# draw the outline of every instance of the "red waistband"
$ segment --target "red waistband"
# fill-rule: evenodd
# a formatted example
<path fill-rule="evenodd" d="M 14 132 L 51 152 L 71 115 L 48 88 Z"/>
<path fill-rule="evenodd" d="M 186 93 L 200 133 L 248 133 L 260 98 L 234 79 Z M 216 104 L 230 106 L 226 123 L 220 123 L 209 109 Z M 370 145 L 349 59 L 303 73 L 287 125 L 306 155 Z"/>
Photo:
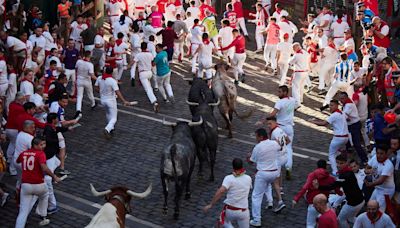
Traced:
<path fill-rule="evenodd" d="M 344 40 L 344 37 L 342 36 L 340 37 L 332 37 L 335 39 L 339 38 L 343 38 Z"/>
<path fill-rule="evenodd" d="M 227 205 L 225 205 L 224 208 L 227 209 L 237 211 L 238 210 L 245 211 L 248 209 L 246 208 L 238 208 L 233 206 Z"/>
<path fill-rule="evenodd" d="M 334 135 L 334 137 L 348 137 L 348 134 L 344 135 Z"/>
<path fill-rule="evenodd" d="M 293 72 L 309 72 L 306 70 L 296 70 Z"/>
<path fill-rule="evenodd" d="M 241 54 L 245 53 L 245 51 L 241 51 L 243 52 L 239 51 L 234 52 L 237 54 Z"/>
<path fill-rule="evenodd" d="M 145 7 L 140 7 L 138 6 L 134 8 L 139 9 L 143 9 L 144 11 Z"/>

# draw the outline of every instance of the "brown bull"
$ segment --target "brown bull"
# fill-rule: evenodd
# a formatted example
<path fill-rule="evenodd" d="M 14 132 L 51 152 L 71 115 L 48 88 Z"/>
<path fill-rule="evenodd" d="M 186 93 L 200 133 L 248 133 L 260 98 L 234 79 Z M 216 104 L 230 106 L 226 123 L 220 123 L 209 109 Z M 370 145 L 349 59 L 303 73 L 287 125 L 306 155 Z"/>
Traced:
<path fill-rule="evenodd" d="M 250 117 L 254 110 L 249 111 L 243 115 L 239 115 L 237 111 L 236 111 L 237 89 L 233 82 L 227 74 L 228 65 L 224 63 L 219 63 L 215 65 L 216 73 L 212 81 L 212 88 L 215 98 L 219 99 L 220 103 L 219 104 L 219 109 L 220 113 L 226 122 L 226 129 L 228 129 L 228 137 L 232 139 L 232 125 L 233 113 L 235 113 L 240 119 L 244 119 Z"/>
<path fill-rule="evenodd" d="M 142 193 L 137 193 L 132 191 L 125 187 L 114 187 L 109 190 L 98 192 L 91 183 L 90 185 L 91 189 L 94 196 L 105 196 L 107 203 L 104 204 L 96 215 L 92 219 L 90 223 L 85 228 L 125 228 L 125 215 L 130 212 L 130 201 L 132 197 L 139 198 L 145 198 L 151 193 L 152 189 L 152 185 L 150 184 L 146 191 Z"/>

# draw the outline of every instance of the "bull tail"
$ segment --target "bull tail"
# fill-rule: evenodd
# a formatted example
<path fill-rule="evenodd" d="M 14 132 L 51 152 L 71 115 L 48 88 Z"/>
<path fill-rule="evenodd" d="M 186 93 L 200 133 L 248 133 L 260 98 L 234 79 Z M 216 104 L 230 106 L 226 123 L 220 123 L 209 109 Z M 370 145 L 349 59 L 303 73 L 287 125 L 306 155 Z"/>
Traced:
<path fill-rule="evenodd" d="M 176 184 L 177 182 L 178 184 L 178 179 L 176 167 L 175 160 L 177 148 L 176 144 L 173 144 L 170 149 L 171 161 L 173 168 L 173 176 Z"/>

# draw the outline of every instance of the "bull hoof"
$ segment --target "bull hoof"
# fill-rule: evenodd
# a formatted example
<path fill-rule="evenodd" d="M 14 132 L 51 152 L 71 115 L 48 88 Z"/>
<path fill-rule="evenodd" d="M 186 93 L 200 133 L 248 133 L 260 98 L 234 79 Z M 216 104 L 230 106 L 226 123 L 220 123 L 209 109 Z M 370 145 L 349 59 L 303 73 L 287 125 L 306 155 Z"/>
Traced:
<path fill-rule="evenodd" d="M 188 191 L 185 195 L 185 200 L 187 200 L 191 198 L 191 193 L 189 192 Z"/>
<path fill-rule="evenodd" d="M 162 212 L 164 216 L 165 215 L 168 213 L 168 208 L 166 207 L 164 207 Z"/>
<path fill-rule="evenodd" d="M 175 212 L 174 214 L 174 218 L 175 220 L 179 219 L 179 212 Z"/>

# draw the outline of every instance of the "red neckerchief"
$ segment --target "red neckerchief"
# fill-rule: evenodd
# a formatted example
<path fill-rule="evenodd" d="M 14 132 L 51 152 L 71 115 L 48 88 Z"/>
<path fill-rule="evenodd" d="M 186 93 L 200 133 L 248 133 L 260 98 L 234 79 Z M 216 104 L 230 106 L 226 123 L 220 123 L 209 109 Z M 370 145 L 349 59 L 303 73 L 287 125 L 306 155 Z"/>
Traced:
<path fill-rule="evenodd" d="M 342 170 L 340 170 L 336 173 L 341 174 L 342 174 L 346 172 L 352 172 L 352 170 L 349 166 L 345 166 Z"/>
<path fill-rule="evenodd" d="M 104 80 L 106 80 L 108 78 L 112 78 L 112 74 L 103 73 L 102 78 Z"/>
<path fill-rule="evenodd" d="M 23 78 L 21 82 L 26 81 L 30 82 L 33 86 L 34 84 L 34 82 L 26 78 Z"/>
<path fill-rule="evenodd" d="M 344 102 L 342 108 L 343 110 L 346 104 L 353 103 L 353 101 L 349 98 L 347 98 Z"/>
<path fill-rule="evenodd" d="M 369 213 L 367 213 L 367 216 L 370 221 L 372 225 L 373 224 L 374 224 L 380 219 L 383 214 L 378 208 L 376 219 L 375 217 L 375 219 L 371 217 Z"/>
<path fill-rule="evenodd" d="M 207 39 L 203 39 L 203 43 L 206 45 L 207 45 L 211 42 L 210 41 L 207 37 Z"/>
<path fill-rule="evenodd" d="M 275 126 L 275 127 L 271 129 L 270 134 L 271 136 L 273 132 L 278 126 Z"/>
<path fill-rule="evenodd" d="M 24 132 L 30 135 L 34 136 L 34 134 L 29 133 L 23 130 L 23 132 Z"/>
<path fill-rule="evenodd" d="M 349 50 L 347 53 L 348 56 L 352 54 L 353 54 L 354 51 L 353 50 Z"/>
<path fill-rule="evenodd" d="M 277 8 L 276 11 L 278 14 L 281 14 L 282 9 Z"/>
<path fill-rule="evenodd" d="M 170 27 L 166 27 L 165 30 L 174 30 Z"/>
<path fill-rule="evenodd" d="M 340 24 L 342 23 L 342 19 L 340 18 L 341 19 L 337 19 L 337 23 Z"/>
<path fill-rule="evenodd" d="M 351 36 L 347 38 L 345 36 L 345 41 L 349 40 L 349 39 L 353 37 Z"/>
<path fill-rule="evenodd" d="M 282 20 L 282 22 L 285 22 L 290 25 L 290 23 L 287 19 L 283 19 L 285 20 Z"/>
<path fill-rule="evenodd" d="M 103 37 L 103 35 L 99 33 L 96 34 L 100 36 Z"/>
<path fill-rule="evenodd" d="M 239 170 L 236 170 L 236 172 L 233 172 L 233 175 L 236 177 L 238 177 L 244 174 L 246 170 L 243 168 Z"/>
<path fill-rule="evenodd" d="M 334 43 L 330 43 L 332 44 L 327 45 L 334 49 L 336 49 L 336 47 Z"/>
<path fill-rule="evenodd" d="M 193 30 L 197 25 L 198 27 L 198 24 L 194 24 L 192 28 Z"/>
<path fill-rule="evenodd" d="M 364 89 L 364 87 L 361 87 L 355 91 L 352 97 L 352 99 L 354 102 L 359 101 L 360 98 L 359 95 Z"/>
<path fill-rule="evenodd" d="M 334 112 L 334 113 L 337 112 L 341 114 L 342 114 L 342 111 L 338 109 L 337 108 Z"/>
<path fill-rule="evenodd" d="M 121 39 L 117 39 L 116 42 L 117 46 L 120 46 L 122 44 L 123 40 Z"/>
<path fill-rule="evenodd" d="M 298 53 L 303 54 L 302 49 L 299 49 L 299 50 L 295 52 Z"/>
<path fill-rule="evenodd" d="M 332 15 L 332 12 L 330 11 L 329 10 L 326 14 L 331 15 Z M 325 14 L 324 14 L 324 15 L 325 15 Z"/>
<path fill-rule="evenodd" d="M 1 58 L 0 56 L 0 61 L 6 61 L 5 57 L 3 55 Z"/>
<path fill-rule="evenodd" d="M 10 74 L 14 74 L 12 73 L 16 74 L 17 73 L 15 69 L 10 69 L 12 70 L 8 70 L 9 75 Z"/>

